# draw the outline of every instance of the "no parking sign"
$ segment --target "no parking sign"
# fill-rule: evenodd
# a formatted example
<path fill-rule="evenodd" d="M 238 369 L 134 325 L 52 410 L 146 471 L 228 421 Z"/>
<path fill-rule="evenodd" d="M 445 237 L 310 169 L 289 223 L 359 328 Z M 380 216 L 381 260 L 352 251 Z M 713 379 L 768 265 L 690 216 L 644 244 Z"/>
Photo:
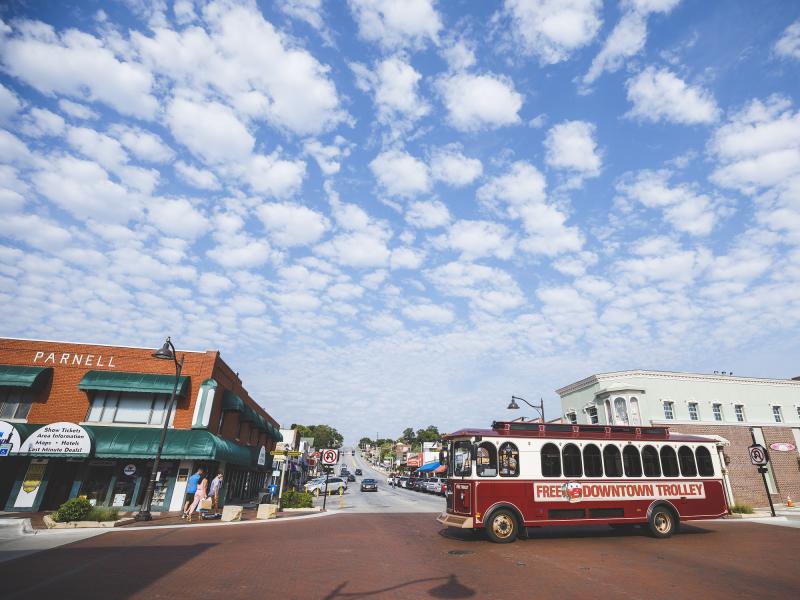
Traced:
<path fill-rule="evenodd" d="M 323 449 L 321 455 L 321 460 L 323 464 L 328 465 L 332 465 L 338 463 L 338 450 L 332 449 Z"/>

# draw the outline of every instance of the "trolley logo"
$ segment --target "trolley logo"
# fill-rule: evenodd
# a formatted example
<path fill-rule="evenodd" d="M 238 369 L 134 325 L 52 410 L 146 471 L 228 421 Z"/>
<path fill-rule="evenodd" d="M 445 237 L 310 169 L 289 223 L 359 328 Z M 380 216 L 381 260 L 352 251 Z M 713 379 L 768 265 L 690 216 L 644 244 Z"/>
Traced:
<path fill-rule="evenodd" d="M 602 501 L 621 500 L 645 500 L 661 498 L 670 499 L 705 499 L 704 482 L 658 483 L 596 483 L 568 482 L 564 484 L 534 483 L 534 501 L 562 501 L 566 500 L 572 504 L 584 500 Z"/>

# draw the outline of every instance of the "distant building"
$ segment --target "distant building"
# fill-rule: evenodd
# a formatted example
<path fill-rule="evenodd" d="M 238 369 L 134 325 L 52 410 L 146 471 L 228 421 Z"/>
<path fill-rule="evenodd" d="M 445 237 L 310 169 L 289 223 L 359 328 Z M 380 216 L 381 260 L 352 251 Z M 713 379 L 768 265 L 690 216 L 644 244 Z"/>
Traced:
<path fill-rule="evenodd" d="M 715 435 L 720 437 L 719 450 L 727 467 L 725 475 L 731 502 L 760 506 L 768 504 L 762 479 L 750 462 L 747 449 L 755 440 L 769 450 L 771 460 L 766 478 L 774 502 L 785 502 L 787 497 L 798 498 L 800 491 L 800 380 L 744 377 L 725 374 L 709 374 L 632 370 L 596 374 L 556 390 L 560 397 L 564 423 L 582 424 L 587 423 L 637 426 L 668 425 L 672 431 L 691 434 Z M 791 444 L 796 450 L 782 451 L 769 449 L 771 444 Z"/>

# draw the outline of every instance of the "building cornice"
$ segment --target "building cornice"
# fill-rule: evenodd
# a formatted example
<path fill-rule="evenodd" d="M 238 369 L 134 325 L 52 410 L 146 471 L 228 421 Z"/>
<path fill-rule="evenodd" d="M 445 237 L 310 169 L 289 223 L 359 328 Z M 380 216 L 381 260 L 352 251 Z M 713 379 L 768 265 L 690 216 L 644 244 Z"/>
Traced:
<path fill-rule="evenodd" d="M 53 340 L 29 338 L 23 338 L 1 337 L 0 344 L 4 341 L 25 342 L 32 342 L 46 344 L 62 344 L 80 346 L 95 346 L 109 348 L 129 349 L 138 350 L 149 350 L 153 351 L 157 349 L 157 345 L 152 347 L 120 345 L 115 344 L 59 340 Z M 219 352 L 216 350 L 185 350 L 182 348 L 177 348 L 179 354 L 183 353 L 198 354 L 204 354 L 210 352 Z"/>

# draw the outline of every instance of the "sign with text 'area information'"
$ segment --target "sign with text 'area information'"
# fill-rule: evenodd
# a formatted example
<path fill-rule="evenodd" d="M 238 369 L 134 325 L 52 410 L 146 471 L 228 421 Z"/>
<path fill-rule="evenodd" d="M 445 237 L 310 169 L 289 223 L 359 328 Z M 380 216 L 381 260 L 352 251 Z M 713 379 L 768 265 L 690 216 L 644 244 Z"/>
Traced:
<path fill-rule="evenodd" d="M 321 453 L 321 462 L 326 465 L 332 465 L 338 463 L 338 450 L 332 449 L 324 449 Z"/>
<path fill-rule="evenodd" d="M 88 455 L 91 451 L 91 439 L 87 431 L 82 427 L 73 423 L 65 422 L 58 422 L 41 427 L 28 437 L 22 445 L 20 452 L 35 455 Z"/>

